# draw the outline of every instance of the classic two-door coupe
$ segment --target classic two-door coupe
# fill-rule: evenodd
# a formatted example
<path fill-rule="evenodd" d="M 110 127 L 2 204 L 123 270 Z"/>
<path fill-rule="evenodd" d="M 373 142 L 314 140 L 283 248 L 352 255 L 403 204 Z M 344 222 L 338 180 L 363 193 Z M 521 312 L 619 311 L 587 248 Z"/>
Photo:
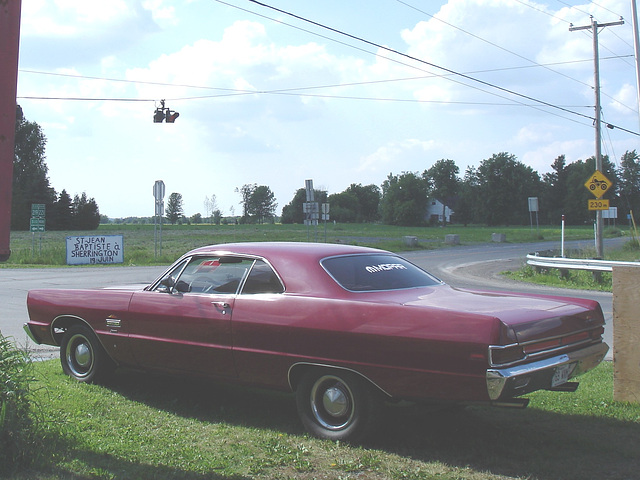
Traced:
<path fill-rule="evenodd" d="M 578 384 L 568 380 L 598 365 L 609 348 L 602 340 L 604 318 L 599 303 L 582 299 L 463 290 L 449 286 L 396 254 L 371 248 L 329 244 L 297 243 L 240 243 L 209 246 L 190 251 L 175 262 L 164 274 L 147 287 L 73 290 L 30 290 L 27 301 L 30 321 L 24 326 L 34 342 L 59 346 L 63 371 L 82 382 L 95 382 L 118 366 L 206 377 L 295 392 L 299 416 L 307 430 L 318 437 L 355 441 L 371 433 L 378 423 L 378 410 L 383 402 L 418 401 L 527 405 L 520 396 L 539 389 L 574 391 Z"/>

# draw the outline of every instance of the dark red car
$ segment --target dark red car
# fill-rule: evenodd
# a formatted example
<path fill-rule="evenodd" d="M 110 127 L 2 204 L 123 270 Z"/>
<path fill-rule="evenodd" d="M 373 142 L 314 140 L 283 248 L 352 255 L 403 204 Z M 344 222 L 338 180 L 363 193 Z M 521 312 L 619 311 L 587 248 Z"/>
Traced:
<path fill-rule="evenodd" d="M 609 348 L 602 340 L 604 320 L 599 303 L 588 300 L 464 290 L 451 287 L 396 254 L 370 248 L 330 244 L 294 243 L 241 243 L 206 246 L 185 254 L 158 279 L 143 289 L 31 290 L 27 299 L 30 321 L 24 326 L 34 342 L 60 346 L 62 369 L 81 382 L 94 382 L 117 366 L 207 377 L 296 393 L 299 416 L 309 432 L 320 437 L 355 441 L 375 429 L 380 404 L 405 400 L 526 406 L 520 396 L 539 389 L 574 391 L 577 384 L 568 380 L 598 365 Z"/>

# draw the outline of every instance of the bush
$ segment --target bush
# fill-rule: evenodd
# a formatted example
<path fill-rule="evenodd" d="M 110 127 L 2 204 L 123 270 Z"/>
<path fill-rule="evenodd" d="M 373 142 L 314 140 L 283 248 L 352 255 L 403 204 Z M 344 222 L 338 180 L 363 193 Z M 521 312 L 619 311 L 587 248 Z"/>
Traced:
<path fill-rule="evenodd" d="M 27 353 L 16 348 L 10 340 L 0 334 L 0 474 L 6 474 L 25 462 L 33 439 L 33 427 L 30 415 L 30 395 L 29 386 L 33 379 L 32 370 L 32 365 Z"/>

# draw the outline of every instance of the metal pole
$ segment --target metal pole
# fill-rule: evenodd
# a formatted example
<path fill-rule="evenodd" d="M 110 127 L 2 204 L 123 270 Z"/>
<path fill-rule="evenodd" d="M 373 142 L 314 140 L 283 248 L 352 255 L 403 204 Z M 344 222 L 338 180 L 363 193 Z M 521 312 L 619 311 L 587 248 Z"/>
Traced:
<path fill-rule="evenodd" d="M 6 0 L 0 2 L 0 261 L 6 261 L 11 254 L 10 245 L 11 210 L 15 131 L 17 82 L 19 49 L 21 0 Z"/>
<path fill-rule="evenodd" d="M 598 29 L 598 23 L 592 17 L 592 31 L 594 55 L 594 68 L 595 100 L 595 156 L 596 170 L 602 172 L 601 137 L 601 111 L 600 90 L 599 67 Z M 596 232 L 595 237 L 596 257 L 602 259 L 604 246 L 603 241 L 603 218 L 601 210 L 596 210 Z"/>
<path fill-rule="evenodd" d="M 634 35 L 634 46 L 636 69 L 636 76 L 637 98 L 639 109 L 640 112 L 640 49 L 639 31 L 637 16 L 637 9 L 635 0 L 631 0 L 633 29 Z M 640 115 L 639 120 L 640 122 Z"/>

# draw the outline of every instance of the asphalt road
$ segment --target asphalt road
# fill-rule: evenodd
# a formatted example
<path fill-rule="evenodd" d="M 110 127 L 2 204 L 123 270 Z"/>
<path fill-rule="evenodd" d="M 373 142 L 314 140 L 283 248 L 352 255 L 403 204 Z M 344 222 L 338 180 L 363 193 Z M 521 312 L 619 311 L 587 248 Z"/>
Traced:
<path fill-rule="evenodd" d="M 610 293 L 550 288 L 507 280 L 499 274 L 505 270 L 518 269 L 525 261 L 526 253 L 560 247 L 558 242 L 542 242 L 527 244 L 497 243 L 467 246 L 459 246 L 437 250 L 408 252 L 404 254 L 409 260 L 424 268 L 451 285 L 466 288 L 496 289 L 521 292 L 530 292 L 591 298 L 600 302 L 606 317 L 605 340 L 612 347 L 612 297 Z M 39 288 L 87 288 L 137 284 L 148 284 L 163 272 L 164 267 L 104 267 L 16 269 L 0 269 L 0 331 L 4 336 L 14 338 L 19 345 L 26 346 L 37 355 L 48 356 L 57 353 L 53 347 L 37 346 L 29 341 L 21 326 L 28 320 L 26 298 L 29 290 Z M 567 242 L 564 248 L 577 248 L 592 246 L 592 242 Z M 626 239 L 607 239 L 604 248 L 611 248 L 626 241 Z M 609 353 L 611 359 L 612 348 Z"/>

